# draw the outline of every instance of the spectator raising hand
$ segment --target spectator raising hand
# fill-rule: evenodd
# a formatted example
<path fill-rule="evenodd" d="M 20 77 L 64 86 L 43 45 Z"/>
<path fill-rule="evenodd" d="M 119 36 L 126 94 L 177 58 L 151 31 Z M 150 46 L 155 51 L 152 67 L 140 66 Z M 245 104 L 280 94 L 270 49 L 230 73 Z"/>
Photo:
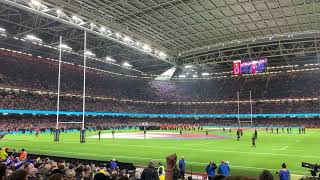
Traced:
<path fill-rule="evenodd" d="M 175 153 L 173 154 L 172 154 L 166 157 L 166 159 L 167 167 L 165 173 L 166 171 L 165 180 L 173 180 L 173 171 L 176 165 L 177 157 Z"/>

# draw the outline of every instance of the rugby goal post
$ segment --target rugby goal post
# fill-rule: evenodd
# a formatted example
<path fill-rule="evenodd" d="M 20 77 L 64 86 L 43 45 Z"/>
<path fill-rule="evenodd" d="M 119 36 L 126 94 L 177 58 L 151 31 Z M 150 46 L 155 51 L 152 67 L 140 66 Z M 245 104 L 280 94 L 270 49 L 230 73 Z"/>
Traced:
<path fill-rule="evenodd" d="M 83 72 L 83 92 L 82 99 L 83 97 L 82 108 L 82 121 L 80 122 L 61 122 L 59 121 L 60 107 L 60 91 L 61 73 L 61 69 L 62 49 L 62 36 L 60 36 L 59 47 L 59 58 L 58 77 L 58 85 L 57 102 L 56 121 L 56 127 L 54 133 L 54 141 L 58 142 L 59 140 L 60 131 L 59 128 L 59 124 L 82 124 L 80 132 L 80 141 L 81 143 L 85 143 L 85 128 L 84 124 L 85 120 L 85 106 L 86 86 L 86 55 L 87 57 L 86 50 L 87 33 L 88 32 L 84 31 L 84 50 L 83 55 L 84 59 Z"/>
<path fill-rule="evenodd" d="M 251 123 L 252 126 L 253 122 L 253 115 L 252 100 L 252 94 L 250 89 L 250 101 L 249 99 L 250 107 L 250 120 L 241 120 L 240 117 L 240 102 L 239 91 L 237 91 L 237 111 L 238 109 L 237 113 L 238 112 L 237 118 L 239 127 L 241 126 L 241 123 Z"/>

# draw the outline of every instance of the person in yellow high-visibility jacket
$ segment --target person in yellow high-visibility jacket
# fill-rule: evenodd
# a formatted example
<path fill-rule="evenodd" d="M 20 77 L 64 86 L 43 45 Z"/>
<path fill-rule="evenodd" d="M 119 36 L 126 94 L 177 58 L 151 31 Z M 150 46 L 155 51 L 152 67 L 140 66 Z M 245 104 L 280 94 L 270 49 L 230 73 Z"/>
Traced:
<path fill-rule="evenodd" d="M 163 178 L 164 178 L 165 172 L 165 168 L 160 161 L 158 164 L 159 166 L 157 170 L 160 178 L 163 174 Z"/>
<path fill-rule="evenodd" d="M 0 160 L 5 160 L 6 159 L 8 155 L 5 150 L 5 148 L 1 148 L 0 153 Z"/>
<path fill-rule="evenodd" d="M 165 180 L 165 168 L 160 161 L 158 165 L 159 165 L 159 166 L 157 170 L 159 175 L 159 179 L 161 180 Z"/>

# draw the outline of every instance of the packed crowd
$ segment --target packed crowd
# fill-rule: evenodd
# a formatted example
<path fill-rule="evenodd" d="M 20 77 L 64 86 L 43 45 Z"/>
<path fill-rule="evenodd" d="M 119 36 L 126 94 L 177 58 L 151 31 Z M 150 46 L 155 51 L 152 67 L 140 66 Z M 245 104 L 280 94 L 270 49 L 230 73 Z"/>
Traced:
<path fill-rule="evenodd" d="M 320 89 L 320 81 L 318 77 L 319 72 L 281 75 L 271 75 L 248 77 L 228 78 L 204 80 L 184 80 L 158 81 L 124 77 L 88 70 L 86 89 L 88 95 L 95 96 L 105 96 L 126 99 L 176 102 L 187 101 L 201 101 L 224 100 L 233 100 L 237 98 L 236 92 L 239 91 L 241 99 L 249 99 L 249 91 L 252 91 L 252 99 L 258 99 L 283 98 L 308 97 L 316 97 L 320 96 L 319 87 Z M 29 60 L 6 57 L 0 60 L 0 86 L 5 87 L 22 88 L 35 90 L 52 91 L 56 92 L 57 88 L 57 72 L 58 74 L 57 64 L 50 62 L 50 64 L 44 61 L 38 62 Z M 81 94 L 83 79 L 81 68 L 77 66 L 64 65 L 62 68 L 61 83 L 61 92 Z"/>
<path fill-rule="evenodd" d="M 67 161 L 59 159 L 42 157 L 36 156 L 30 157 L 24 148 L 20 152 L 6 148 L 0 148 L 0 180 L 83 180 L 161 180 L 182 180 L 186 179 L 191 180 L 194 178 L 188 174 L 187 175 L 186 162 L 183 156 L 178 162 L 176 153 L 166 157 L 166 163 L 165 167 L 162 163 L 151 160 L 147 167 L 141 170 L 136 169 L 133 165 L 130 169 L 119 166 L 118 162 L 114 158 L 109 162 L 98 164 L 90 163 L 90 161 L 79 160 Z M 264 169 L 258 178 L 250 177 L 232 177 L 230 173 L 231 169 L 228 162 L 223 160 L 221 162 L 218 166 L 212 161 L 204 168 L 206 175 L 201 178 L 211 180 L 227 180 L 238 179 L 240 178 L 246 180 L 273 180 L 274 178 L 272 173 Z M 290 171 L 286 168 L 286 164 L 282 163 L 282 169 L 276 172 L 281 180 L 290 180 Z"/>
<path fill-rule="evenodd" d="M 63 179 L 74 180 L 93 180 L 106 180 L 104 179 L 113 180 L 136 180 L 135 167 L 133 166 L 123 166 L 129 169 L 120 169 L 117 161 L 114 159 L 109 162 L 105 162 L 105 165 L 103 162 L 83 160 L 70 159 L 66 158 L 68 160 L 67 162 L 61 158 L 54 158 L 42 157 L 34 155 L 30 155 L 23 149 L 19 152 L 13 149 L 3 148 L 0 151 L 0 179 L 3 180 L 59 180 Z M 98 163 L 100 164 L 93 164 Z"/>
<path fill-rule="evenodd" d="M 182 113 L 187 114 L 210 114 L 208 113 L 217 114 L 237 114 L 237 103 L 201 104 L 158 104 L 136 103 L 116 100 L 102 99 L 91 97 L 86 99 L 86 111 L 99 112 L 124 112 L 147 113 L 161 113 L 168 114 L 173 113 L 178 114 Z M 15 109 L 38 110 L 56 110 L 57 102 L 57 95 L 41 94 L 26 92 L 19 92 L 0 90 L 0 108 L 5 109 Z M 319 112 L 320 106 L 320 100 L 316 101 L 282 102 L 254 102 L 252 105 L 253 109 L 252 110 L 254 114 L 265 113 L 304 113 Z M 64 96 L 60 98 L 60 109 L 66 111 L 82 111 L 82 97 Z M 245 114 L 250 114 L 250 103 L 240 103 L 240 113 Z"/>
<path fill-rule="evenodd" d="M 130 129 L 137 129 L 140 127 L 156 127 L 165 129 L 169 128 L 182 129 L 191 129 L 205 126 L 230 127 L 236 127 L 239 125 L 236 118 L 214 118 L 216 119 L 208 118 L 195 119 L 185 118 L 147 118 L 107 117 L 99 117 L 86 117 L 85 122 L 85 126 L 88 130 L 117 129 L 121 129 L 125 128 Z M 0 116 L 0 132 L 25 131 L 39 131 L 43 132 L 47 130 L 52 130 L 56 128 L 56 120 L 54 116 L 29 116 L 18 115 L 14 116 Z M 317 118 L 293 118 L 288 117 L 286 118 L 253 118 L 253 124 L 249 123 L 241 123 L 241 126 L 270 127 L 299 127 L 303 126 L 309 128 L 316 128 L 320 127 L 320 123 Z M 71 130 L 73 129 L 78 130 L 81 128 L 81 124 L 61 123 L 58 128 L 65 130 Z M 80 122 L 81 118 L 77 116 L 61 116 L 59 121 L 68 122 Z M 241 119 L 247 121 L 250 119 Z"/>

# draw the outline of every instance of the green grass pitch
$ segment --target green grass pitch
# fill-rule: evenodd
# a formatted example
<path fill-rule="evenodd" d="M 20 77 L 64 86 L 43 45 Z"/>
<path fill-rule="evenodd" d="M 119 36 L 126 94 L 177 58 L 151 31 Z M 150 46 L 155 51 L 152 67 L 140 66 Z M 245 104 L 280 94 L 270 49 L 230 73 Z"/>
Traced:
<path fill-rule="evenodd" d="M 288 166 L 292 174 L 302 175 L 309 174 L 308 169 L 301 168 L 301 162 L 320 163 L 320 146 L 319 141 L 320 133 L 320 129 L 308 129 L 306 134 L 300 135 L 295 128 L 291 134 L 267 134 L 264 130 L 258 133 L 257 148 L 251 148 L 251 140 L 252 130 L 244 131 L 244 135 L 240 141 L 236 141 L 234 131 L 231 135 L 235 138 L 229 139 L 207 139 L 185 140 L 173 139 L 175 140 L 153 139 L 103 139 L 100 141 L 97 139 L 87 138 L 84 144 L 79 143 L 79 132 L 70 133 L 61 133 L 60 138 L 60 142 L 53 142 L 53 135 L 49 134 L 42 134 L 37 138 L 33 135 L 6 135 L 4 139 L 0 140 L 0 147 L 9 147 L 18 149 L 25 148 L 28 152 L 51 155 L 100 160 L 108 160 L 115 158 L 122 162 L 131 162 L 137 165 L 146 165 L 152 159 L 164 162 L 166 155 L 173 153 L 177 153 L 178 158 L 185 156 L 188 170 L 195 172 L 205 172 L 205 167 L 211 159 L 217 163 L 221 160 L 229 161 L 231 168 L 231 175 L 245 175 L 256 176 L 264 169 L 269 169 L 274 174 L 284 161 Z M 229 132 L 213 132 L 217 134 L 224 134 L 229 135 Z M 96 132 L 87 132 L 87 136 L 93 135 Z M 102 133 L 110 133 L 110 131 L 106 131 Z"/>

